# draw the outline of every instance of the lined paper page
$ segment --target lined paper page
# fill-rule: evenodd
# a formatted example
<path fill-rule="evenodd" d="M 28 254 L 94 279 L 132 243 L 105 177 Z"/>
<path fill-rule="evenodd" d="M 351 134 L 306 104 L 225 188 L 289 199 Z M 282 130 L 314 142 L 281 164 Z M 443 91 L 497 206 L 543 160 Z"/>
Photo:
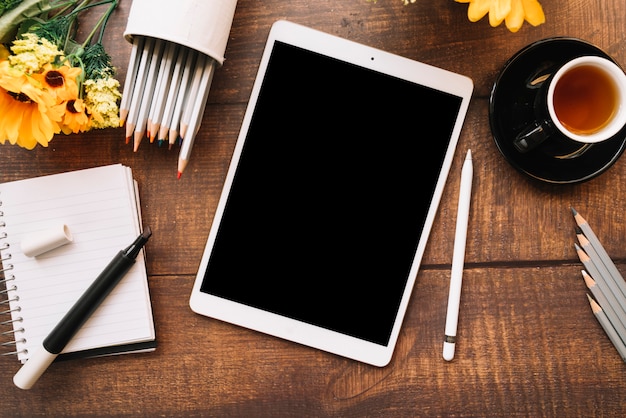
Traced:
<path fill-rule="evenodd" d="M 11 303 L 11 309 L 22 308 L 12 313 L 14 322 L 14 329 L 24 328 L 24 332 L 16 332 L 18 360 L 27 361 L 29 351 L 39 344 L 118 252 L 132 243 L 141 230 L 136 187 L 130 168 L 118 164 L 1 184 L 0 198 L 7 237 L 13 270 L 6 273 L 15 276 L 15 280 L 8 283 L 8 288 L 16 286 L 17 290 L 9 292 L 9 299 L 20 298 Z M 155 335 L 143 251 L 133 267 L 66 347 L 64 353 L 154 339 Z M 36 257 L 27 257 L 21 252 L 20 242 L 23 237 L 48 228 L 55 223 L 65 223 L 73 234 L 73 242 Z"/>

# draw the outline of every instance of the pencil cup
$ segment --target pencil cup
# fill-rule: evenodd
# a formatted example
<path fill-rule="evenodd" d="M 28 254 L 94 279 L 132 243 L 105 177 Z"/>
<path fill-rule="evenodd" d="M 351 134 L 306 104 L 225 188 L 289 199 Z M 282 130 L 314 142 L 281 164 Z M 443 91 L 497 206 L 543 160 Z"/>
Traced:
<path fill-rule="evenodd" d="M 223 64 L 225 51 L 236 6 L 237 0 L 212 0 L 208 1 L 186 0 L 134 0 L 130 10 L 126 29 L 124 33 L 125 39 L 132 43 L 134 36 L 140 35 L 172 42 L 188 47 L 208 55 L 221 65 Z"/>
<path fill-rule="evenodd" d="M 193 144 L 202 122 L 211 83 L 215 69 L 223 64 L 225 51 L 236 7 L 237 0 L 134 0 L 130 10 L 124 37 L 133 44 L 123 93 L 120 103 L 120 126 L 126 126 L 126 143 L 132 142 L 134 151 L 139 149 L 142 138 L 149 137 L 151 143 L 157 139 L 159 146 L 167 142 L 169 150 L 177 143 L 181 145 L 177 168 L 178 179 L 189 162 Z"/>

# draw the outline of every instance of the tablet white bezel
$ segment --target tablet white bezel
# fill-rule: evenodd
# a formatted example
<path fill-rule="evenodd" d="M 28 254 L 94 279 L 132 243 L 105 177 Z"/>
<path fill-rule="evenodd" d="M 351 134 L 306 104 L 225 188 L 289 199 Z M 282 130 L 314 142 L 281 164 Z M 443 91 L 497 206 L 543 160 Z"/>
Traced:
<path fill-rule="evenodd" d="M 328 34 L 286 21 L 278 21 L 272 26 L 261 61 L 225 182 L 191 294 L 190 305 L 194 312 L 349 358 L 377 366 L 385 366 L 391 359 L 425 248 L 449 171 L 473 90 L 473 82 L 467 77 Z M 276 40 L 386 74 L 457 96 L 462 99 L 459 111 L 429 209 L 408 279 L 402 297 L 388 345 L 384 346 L 262 310 L 202 292 L 201 287 L 220 221 L 224 212 L 226 202 L 254 111 L 271 51 Z"/>

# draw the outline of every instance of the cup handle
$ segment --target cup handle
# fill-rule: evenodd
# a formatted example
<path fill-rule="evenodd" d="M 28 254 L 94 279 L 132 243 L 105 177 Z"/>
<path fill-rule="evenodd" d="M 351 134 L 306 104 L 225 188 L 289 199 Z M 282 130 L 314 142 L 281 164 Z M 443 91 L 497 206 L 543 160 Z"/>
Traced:
<path fill-rule="evenodd" d="M 547 120 L 540 122 L 535 122 L 517 135 L 512 143 L 519 153 L 527 153 L 545 141 L 553 133 L 553 126 L 551 122 Z"/>

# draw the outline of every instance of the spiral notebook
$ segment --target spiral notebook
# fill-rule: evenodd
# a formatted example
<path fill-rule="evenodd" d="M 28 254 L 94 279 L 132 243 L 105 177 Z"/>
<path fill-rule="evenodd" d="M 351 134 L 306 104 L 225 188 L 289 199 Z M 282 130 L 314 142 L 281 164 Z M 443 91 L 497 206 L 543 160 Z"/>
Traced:
<path fill-rule="evenodd" d="M 29 359 L 29 351 L 39 344 L 116 254 L 134 240 L 141 231 L 141 218 L 138 189 L 130 168 L 120 164 L 116 164 L 0 184 L 0 250 L 4 286 L 0 303 L 0 333 L 4 337 L 3 346 L 11 346 L 21 363 Z M 154 350 L 157 346 L 145 262 L 145 255 L 142 251 L 131 269 L 65 348 L 59 359 L 95 356 Z M 20 242 L 25 237 L 30 237 L 60 222 L 67 225 L 73 238 L 71 242 L 34 257 L 28 257 L 21 250 Z"/>

